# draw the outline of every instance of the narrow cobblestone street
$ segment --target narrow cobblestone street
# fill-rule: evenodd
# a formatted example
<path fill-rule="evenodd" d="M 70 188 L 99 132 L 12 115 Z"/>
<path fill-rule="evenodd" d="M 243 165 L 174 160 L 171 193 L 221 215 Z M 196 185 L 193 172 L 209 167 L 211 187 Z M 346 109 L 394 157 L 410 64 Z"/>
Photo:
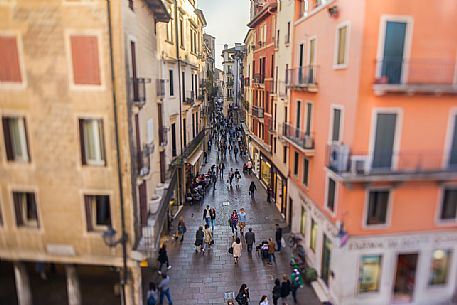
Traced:
<path fill-rule="evenodd" d="M 242 238 L 243 249 L 239 264 L 235 265 L 232 256 L 227 252 L 232 242 L 232 233 L 227 221 L 231 211 L 243 208 L 247 211 L 247 228 L 251 227 L 256 235 L 256 243 L 275 237 L 275 224 L 279 223 L 282 227 L 286 226 L 280 214 L 273 204 L 267 203 L 265 190 L 255 176 L 242 175 L 239 189 L 236 189 L 234 182 L 232 190 L 227 188 L 227 174 L 231 168 L 238 168 L 242 173 L 243 160 L 234 161 L 233 155 L 227 155 L 226 168 L 224 172 L 224 179 L 218 179 L 216 190 L 209 189 L 203 204 L 190 206 L 186 205 L 180 213 L 185 219 L 187 227 L 187 232 L 183 243 L 171 240 L 168 244 L 168 252 L 172 269 L 169 271 L 173 301 L 175 305 L 200 304 L 224 304 L 224 292 L 229 291 L 237 292 L 241 284 L 246 283 L 250 290 L 251 296 L 251 304 L 258 304 L 261 295 L 268 295 L 272 305 L 271 292 L 275 278 L 281 278 L 283 274 L 289 275 L 291 271 L 289 264 L 290 255 L 288 248 L 276 253 L 277 264 L 269 265 L 258 256 L 254 249 L 251 256 L 248 255 L 244 239 Z M 196 254 L 194 245 L 195 233 L 199 226 L 204 225 L 203 211 L 206 206 L 215 207 L 217 215 L 214 233 L 215 244 L 209 252 L 204 255 Z M 311 288 L 305 287 L 298 290 L 299 304 L 314 305 L 320 304 Z M 213 145 L 213 149 L 209 155 L 207 165 L 203 167 L 202 172 L 206 172 L 211 165 L 216 163 L 217 155 Z M 256 198 L 252 203 L 247 189 L 252 180 L 257 185 Z M 289 296 L 288 304 L 293 304 L 292 296 Z M 177 219 L 173 225 L 177 226 Z"/>

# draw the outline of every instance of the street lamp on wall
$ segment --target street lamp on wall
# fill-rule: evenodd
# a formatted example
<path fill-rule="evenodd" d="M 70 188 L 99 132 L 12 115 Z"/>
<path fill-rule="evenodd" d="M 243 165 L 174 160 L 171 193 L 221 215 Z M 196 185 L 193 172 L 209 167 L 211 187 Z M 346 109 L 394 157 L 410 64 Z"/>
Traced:
<path fill-rule="evenodd" d="M 117 246 L 117 245 L 122 243 L 123 244 L 127 242 L 128 238 L 128 237 L 127 233 L 123 232 L 121 237 L 117 240 L 116 239 L 116 230 L 114 229 L 111 226 L 107 228 L 107 230 L 102 233 L 102 235 L 104 242 L 107 246 L 111 248 Z"/>

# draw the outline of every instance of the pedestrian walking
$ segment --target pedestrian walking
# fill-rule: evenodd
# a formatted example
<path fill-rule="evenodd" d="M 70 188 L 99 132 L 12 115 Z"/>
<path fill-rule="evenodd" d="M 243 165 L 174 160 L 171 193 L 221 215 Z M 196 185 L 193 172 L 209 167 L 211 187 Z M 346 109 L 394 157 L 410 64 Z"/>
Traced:
<path fill-rule="evenodd" d="M 249 299 L 249 289 L 246 284 L 242 284 L 237 295 L 235 299 L 239 305 L 248 305 Z"/>
<path fill-rule="evenodd" d="M 239 214 L 238 213 L 239 222 L 240 232 L 243 236 L 244 232 L 244 229 L 246 225 L 247 217 L 247 215 L 244 208 L 241 208 Z"/>
<path fill-rule="evenodd" d="M 167 298 L 168 304 L 172 305 L 172 301 L 171 294 L 169 286 L 170 282 L 170 279 L 168 275 L 164 274 L 162 275 L 162 279 L 158 287 L 160 292 L 160 304 L 163 304 L 163 300 L 165 295 Z"/>
<path fill-rule="evenodd" d="M 239 169 L 236 169 L 234 174 L 236 181 L 236 188 L 239 189 L 239 184 L 241 177 L 241 173 L 240 175 Z"/>
<path fill-rule="evenodd" d="M 204 164 L 207 164 L 207 159 L 208 155 L 206 151 L 204 151 Z"/>
<path fill-rule="evenodd" d="M 236 210 L 233 210 L 233 211 L 229 219 L 229 222 L 232 230 L 232 234 L 235 234 L 235 231 L 237 231 L 237 226 L 239 219 L 238 214 Z"/>
<path fill-rule="evenodd" d="M 166 247 L 166 245 L 165 242 L 159 250 L 158 255 L 158 260 L 160 264 L 159 267 L 159 273 L 161 273 L 163 265 L 167 264 L 167 269 L 169 269 L 172 267 L 169 265 L 169 261 L 167 252 Z"/>
<path fill-rule="evenodd" d="M 216 216 L 216 212 L 215 208 L 211 208 L 210 213 L 211 225 L 212 231 L 214 231 L 214 227 Z"/>
<path fill-rule="evenodd" d="M 270 203 L 271 203 L 271 200 L 272 190 L 270 186 L 268 186 L 266 191 L 267 193 L 267 202 Z"/>
<path fill-rule="evenodd" d="M 212 172 L 212 177 L 213 187 L 213 191 L 216 190 L 217 174 L 214 172 Z"/>
<path fill-rule="evenodd" d="M 298 289 L 301 286 L 300 279 L 301 278 L 300 273 L 297 269 L 294 269 L 294 270 L 290 276 L 291 286 L 291 290 L 293 298 L 294 303 L 297 303 L 297 299 L 296 294 Z"/>
<path fill-rule="evenodd" d="M 252 228 L 249 228 L 247 233 L 245 235 L 245 241 L 247 246 L 247 250 L 250 255 L 252 252 L 253 244 L 255 244 L 255 234 L 256 233 L 252 232 Z"/>
<path fill-rule="evenodd" d="M 237 237 L 235 241 L 235 242 L 232 243 L 233 253 L 234 260 L 235 264 L 237 264 L 240 256 L 241 256 L 241 254 L 242 246 L 241 241 L 239 237 Z"/>
<path fill-rule="evenodd" d="M 278 305 L 278 301 L 281 296 L 281 286 L 280 281 L 277 277 L 275 280 L 275 284 L 272 291 L 273 301 L 273 305 Z"/>
<path fill-rule="evenodd" d="M 266 295 L 263 295 L 261 298 L 259 305 L 269 305 L 268 299 Z"/>
<path fill-rule="evenodd" d="M 210 213 L 211 209 L 210 209 L 209 205 L 207 205 L 203 212 L 203 219 L 208 226 L 210 225 L 211 218 Z"/>
<path fill-rule="evenodd" d="M 158 296 L 158 291 L 156 286 L 153 282 L 149 282 L 149 288 L 147 294 L 147 305 L 155 305 L 157 304 Z"/>
<path fill-rule="evenodd" d="M 289 295 L 291 291 L 291 284 L 286 274 L 283 275 L 283 280 L 281 284 L 281 298 L 284 303 L 285 301 Z"/>
<path fill-rule="evenodd" d="M 181 216 L 179 219 L 178 226 L 178 233 L 181 237 L 180 242 L 182 242 L 185 234 L 187 230 L 184 220 L 185 219 Z"/>
<path fill-rule="evenodd" d="M 254 181 L 251 181 L 251 183 L 249 187 L 249 193 L 251 197 L 251 199 L 254 199 L 254 193 L 256 189 L 256 185 L 255 185 Z"/>
<path fill-rule="evenodd" d="M 223 178 L 224 174 L 225 165 L 223 161 L 222 160 L 219 164 L 219 169 L 220 177 Z"/>
<path fill-rule="evenodd" d="M 237 160 L 237 155 L 239 151 L 238 147 L 236 145 L 234 148 L 234 156 L 236 162 Z"/>
<path fill-rule="evenodd" d="M 276 258 L 274 252 L 275 254 L 275 243 L 271 240 L 273 239 L 269 238 L 268 243 L 268 249 L 269 265 L 272 265 L 273 260 L 276 264 Z"/>
<path fill-rule="evenodd" d="M 278 225 L 280 224 L 276 224 L 276 230 L 275 237 L 277 246 L 277 250 L 280 251 L 281 251 L 282 237 L 282 228 Z"/>
<path fill-rule="evenodd" d="M 232 183 L 235 176 L 233 169 L 234 168 L 231 168 L 229 174 L 228 183 L 229 181 L 230 188 L 232 187 Z"/>
<path fill-rule="evenodd" d="M 203 246 L 204 235 L 203 228 L 200 226 L 196 233 L 195 242 L 195 251 L 196 253 L 201 251 Z"/>
<path fill-rule="evenodd" d="M 207 224 L 205 224 L 205 227 L 203 231 L 204 233 L 204 241 L 203 248 L 202 250 L 204 255 L 205 249 L 210 249 L 213 242 L 213 236 L 212 232 L 209 228 L 209 225 Z"/>

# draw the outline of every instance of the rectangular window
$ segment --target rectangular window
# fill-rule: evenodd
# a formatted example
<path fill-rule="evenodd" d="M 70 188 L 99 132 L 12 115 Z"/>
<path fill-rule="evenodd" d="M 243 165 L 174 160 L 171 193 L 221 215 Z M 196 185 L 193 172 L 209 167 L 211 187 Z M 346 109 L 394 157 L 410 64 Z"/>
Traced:
<path fill-rule="evenodd" d="M 306 209 L 302 206 L 301 205 L 301 210 L 300 227 L 300 233 L 304 236 L 305 236 L 306 230 Z"/>
<path fill-rule="evenodd" d="M 16 36 L 0 36 L 0 83 L 21 83 L 22 81 L 19 53 L 18 42 Z"/>
<path fill-rule="evenodd" d="M 181 83 L 182 87 L 182 102 L 183 104 L 186 100 L 186 93 L 185 89 L 186 91 L 185 80 L 185 73 L 183 70 L 182 75 L 182 80 L 181 78 L 182 85 Z"/>
<path fill-rule="evenodd" d="M 177 155 L 176 135 L 176 125 L 177 124 L 173 123 L 171 125 L 171 129 L 172 147 L 172 157 L 176 157 Z"/>
<path fill-rule="evenodd" d="M 306 124 L 305 135 L 310 136 L 311 132 L 312 113 L 312 103 L 307 103 L 307 113 Z"/>
<path fill-rule="evenodd" d="M 444 189 L 443 193 L 443 197 L 440 214 L 440 219 L 445 221 L 449 221 L 449 220 L 453 221 L 457 220 L 457 189 Z"/>
<path fill-rule="evenodd" d="M 6 117 L 6 116 L 2 118 L 3 133 L 5 145 L 6 155 L 8 161 L 19 162 L 29 162 L 30 160 L 28 145 L 27 133 L 26 122 L 24 117 Z"/>
<path fill-rule="evenodd" d="M 183 48 L 184 48 L 184 24 L 183 19 L 180 19 L 179 23 L 180 37 L 180 47 Z"/>
<path fill-rule="evenodd" d="M 333 212 L 335 211 L 335 203 L 336 187 L 336 183 L 332 178 L 328 178 L 327 193 L 327 200 L 326 205 L 329 210 Z"/>
<path fill-rule="evenodd" d="M 274 76 L 274 55 L 272 55 L 271 58 L 270 73 L 270 77 L 273 78 Z"/>
<path fill-rule="evenodd" d="M 192 136 L 194 139 L 196 135 L 195 122 L 195 115 L 196 114 L 192 113 Z"/>
<path fill-rule="evenodd" d="M 173 31 L 174 29 L 173 22 L 174 21 L 170 20 L 167 25 L 167 36 L 166 38 L 168 42 L 173 43 Z M 170 14 L 171 16 L 171 11 Z"/>
<path fill-rule="evenodd" d="M 290 20 L 287 24 L 287 34 L 285 44 L 289 44 L 290 42 Z"/>
<path fill-rule="evenodd" d="M 382 255 L 367 255 L 361 257 L 359 272 L 358 289 L 359 293 L 363 293 L 378 292 L 380 288 L 381 271 L 382 263 Z"/>
<path fill-rule="evenodd" d="M 318 232 L 317 224 L 313 218 L 311 218 L 311 226 L 310 243 L 310 248 L 314 253 L 316 252 L 317 238 L 317 230 Z"/>
<path fill-rule="evenodd" d="M 273 149 L 275 155 L 277 151 L 277 141 L 276 136 L 273 140 Z"/>
<path fill-rule="evenodd" d="M 106 228 L 111 226 L 111 216 L 110 199 L 108 195 L 84 195 L 84 200 L 86 216 L 86 228 L 88 232 L 98 231 L 102 231 L 106 230 Z"/>
<path fill-rule="evenodd" d="M 301 126 L 301 102 L 299 101 L 297 101 L 296 116 L 296 126 L 295 126 L 297 130 L 299 130 Z"/>
<path fill-rule="evenodd" d="M 299 160 L 299 154 L 296 152 L 294 152 L 294 175 L 297 176 L 298 176 Z"/>
<path fill-rule="evenodd" d="M 341 120 L 341 109 L 333 109 L 333 115 L 332 132 L 332 136 L 331 141 L 334 142 L 339 142 L 340 140 Z"/>
<path fill-rule="evenodd" d="M 15 214 L 17 228 L 18 227 L 39 228 L 39 221 L 38 216 L 37 205 L 35 195 L 35 193 L 31 192 L 13 192 L 13 199 Z"/>
<path fill-rule="evenodd" d="M 288 67 L 289 68 L 288 64 L 286 64 L 285 69 L 285 83 L 288 84 L 289 84 L 289 73 L 288 69 L 289 71 Z"/>
<path fill-rule="evenodd" d="M 452 120 L 453 118 L 453 125 L 451 130 L 452 132 L 452 138 L 450 144 L 449 155 L 448 160 L 448 164 L 450 168 L 457 168 L 457 115 L 453 115 Z"/>
<path fill-rule="evenodd" d="M 170 96 L 174 96 L 174 81 L 173 70 L 169 70 L 169 94 Z"/>
<path fill-rule="evenodd" d="M 309 173 L 309 159 L 305 158 L 304 159 L 303 176 L 303 184 L 306 186 L 308 186 L 309 178 L 308 179 Z"/>
<path fill-rule="evenodd" d="M 104 136 L 103 125 L 103 120 L 99 119 L 79 119 L 80 143 L 82 159 L 82 165 L 99 165 L 101 166 L 106 165 L 105 158 Z"/>
<path fill-rule="evenodd" d="M 347 43 L 348 25 L 343 25 L 345 26 L 338 27 L 337 30 L 337 40 L 336 61 L 335 63 L 337 67 L 340 66 L 345 66 L 347 63 Z"/>
<path fill-rule="evenodd" d="M 76 85 L 101 85 L 101 77 L 99 55 L 98 38 L 94 35 L 71 35 L 70 40 L 72 60 L 73 78 L 73 83 Z"/>
<path fill-rule="evenodd" d="M 448 277 L 451 264 L 452 252 L 451 250 L 444 250 L 440 249 L 438 250 L 434 250 L 432 254 L 432 260 L 430 273 L 429 284 L 431 286 L 442 286 L 448 284 Z"/>
<path fill-rule="evenodd" d="M 382 191 L 370 191 L 369 194 L 367 212 L 366 225 L 381 225 L 386 224 L 387 220 L 387 215 L 389 200 L 390 192 L 386 190 Z"/>

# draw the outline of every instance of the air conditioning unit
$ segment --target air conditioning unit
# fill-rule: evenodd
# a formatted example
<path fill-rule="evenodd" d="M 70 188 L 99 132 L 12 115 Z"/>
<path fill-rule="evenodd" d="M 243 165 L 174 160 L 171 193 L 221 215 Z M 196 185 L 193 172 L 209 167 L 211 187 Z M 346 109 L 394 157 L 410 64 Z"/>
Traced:
<path fill-rule="evenodd" d="M 349 148 L 348 146 L 343 144 L 334 143 L 330 145 L 329 158 L 329 167 L 333 170 L 337 172 L 342 172 L 346 171 L 348 167 L 349 153 Z"/>
<path fill-rule="evenodd" d="M 366 156 L 352 156 L 351 159 L 351 173 L 357 175 L 362 175 L 367 174 L 369 170 L 368 161 L 368 157 Z"/>

